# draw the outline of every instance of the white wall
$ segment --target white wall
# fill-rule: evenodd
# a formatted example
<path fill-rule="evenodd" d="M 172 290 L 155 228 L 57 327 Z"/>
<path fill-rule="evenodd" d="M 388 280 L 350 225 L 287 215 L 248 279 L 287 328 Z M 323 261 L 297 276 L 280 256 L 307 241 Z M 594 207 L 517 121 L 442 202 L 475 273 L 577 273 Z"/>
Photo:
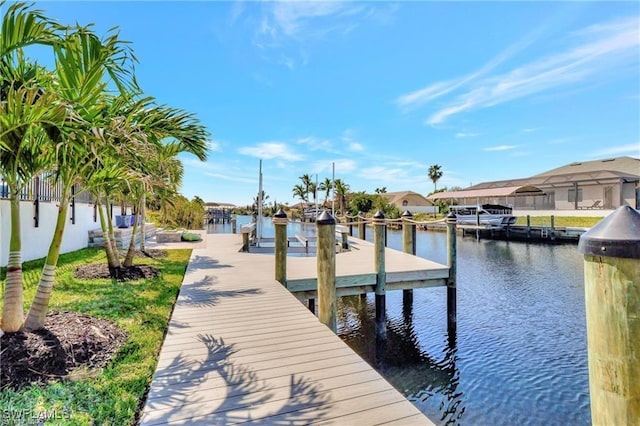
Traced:
<path fill-rule="evenodd" d="M 34 227 L 34 209 L 33 202 L 20 202 L 22 249 L 22 257 L 23 261 L 38 259 L 46 256 L 51 242 L 57 217 L 58 208 L 55 202 L 40 202 L 39 227 Z M 88 241 L 88 231 L 100 228 L 99 222 L 93 222 L 93 205 L 77 203 L 75 208 L 76 216 L 75 224 L 71 224 L 71 208 L 68 209 L 67 224 L 65 228 L 61 249 L 61 254 L 87 247 Z M 10 234 L 10 206 L 8 200 L 0 200 L 0 266 L 6 266 L 8 261 L 8 254 Z"/>

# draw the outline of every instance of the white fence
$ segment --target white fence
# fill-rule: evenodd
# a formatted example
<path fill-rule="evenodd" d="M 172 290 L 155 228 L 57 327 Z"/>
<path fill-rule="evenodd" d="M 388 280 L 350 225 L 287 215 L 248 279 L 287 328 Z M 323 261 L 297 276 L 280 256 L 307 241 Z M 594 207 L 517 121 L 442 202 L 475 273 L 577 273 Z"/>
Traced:
<path fill-rule="evenodd" d="M 33 202 L 20 202 L 20 210 L 22 245 L 22 261 L 27 261 L 45 257 L 48 251 L 53 235 L 58 212 L 57 202 L 40 202 L 38 227 L 35 227 L 34 220 L 35 210 Z M 71 220 L 71 208 L 68 209 L 68 215 L 61 248 L 61 254 L 87 247 L 88 243 L 88 231 L 100 227 L 99 220 L 94 222 L 94 208 L 92 204 L 76 203 L 75 208 L 75 224 Z M 10 205 L 8 200 L 0 200 L 0 266 L 6 266 L 8 261 L 8 255 L 11 226 L 10 211 Z"/>

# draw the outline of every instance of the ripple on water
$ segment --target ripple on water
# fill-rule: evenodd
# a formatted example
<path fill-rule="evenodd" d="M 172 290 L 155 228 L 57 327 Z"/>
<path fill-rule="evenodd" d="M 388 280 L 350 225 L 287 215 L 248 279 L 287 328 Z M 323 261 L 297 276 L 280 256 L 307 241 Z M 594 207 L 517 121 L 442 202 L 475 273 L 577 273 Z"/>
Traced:
<path fill-rule="evenodd" d="M 584 304 L 582 277 L 582 259 L 574 246 L 548 246 L 464 238 L 458 240 L 458 332 L 455 341 L 449 341 L 446 329 L 446 290 L 442 288 L 414 290 L 413 305 L 403 305 L 402 292 L 390 292 L 387 296 L 387 317 L 388 339 L 385 345 L 376 344 L 373 298 L 343 298 L 339 306 L 340 316 L 346 319 L 339 327 L 340 335 L 433 420 L 440 424 L 492 425 L 586 425 L 590 423 Z M 446 258 L 444 234 L 420 232 L 417 237 L 418 254 L 442 263 Z M 389 230 L 389 246 L 399 248 L 400 235 Z M 428 254 L 421 247 L 429 247 Z"/>

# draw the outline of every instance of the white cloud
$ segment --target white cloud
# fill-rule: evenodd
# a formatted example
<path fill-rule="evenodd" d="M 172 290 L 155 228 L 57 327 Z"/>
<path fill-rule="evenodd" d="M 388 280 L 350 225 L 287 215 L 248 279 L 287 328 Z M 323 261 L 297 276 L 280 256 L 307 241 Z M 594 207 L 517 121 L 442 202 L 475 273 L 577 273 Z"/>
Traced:
<path fill-rule="evenodd" d="M 593 152 L 589 155 L 593 157 L 612 156 L 629 155 L 640 159 L 640 142 L 630 144 L 611 147 Z"/>
<path fill-rule="evenodd" d="M 499 146 L 486 147 L 482 149 L 485 151 L 503 151 L 510 150 L 514 149 L 518 147 L 518 145 L 497 145 Z"/>
<path fill-rule="evenodd" d="M 263 51 L 262 59 L 292 68 L 300 62 L 304 64 L 308 61 L 308 53 L 305 47 L 311 42 L 322 41 L 333 35 L 340 37 L 347 36 L 357 28 L 362 22 L 369 22 L 378 25 L 389 25 L 392 21 L 398 6 L 390 7 L 378 4 L 370 4 L 348 1 L 271 1 L 262 3 L 262 14 L 259 20 L 252 22 L 255 33 L 252 44 Z M 276 55 L 277 59 L 273 60 L 267 50 L 288 48 L 289 51 L 299 51 L 299 56 L 290 56 L 284 57 Z"/>
<path fill-rule="evenodd" d="M 253 184 L 257 184 L 258 179 L 245 177 L 243 176 L 231 175 L 224 173 L 218 173 L 206 172 L 205 175 L 215 178 L 233 182 Z"/>
<path fill-rule="evenodd" d="M 360 152 L 364 151 L 364 146 L 361 144 L 357 142 L 353 141 L 354 142 L 350 142 L 348 147 L 350 151 L 356 152 Z"/>
<path fill-rule="evenodd" d="M 207 149 L 212 152 L 220 151 L 220 143 L 211 140 L 206 142 Z"/>
<path fill-rule="evenodd" d="M 423 88 L 407 94 L 399 96 L 396 100 L 396 104 L 401 108 L 406 111 L 425 104 L 433 100 L 443 96 L 485 75 L 534 42 L 542 31 L 542 27 L 535 30 L 516 43 L 509 46 L 503 51 L 493 58 L 479 69 L 462 77 L 456 79 L 438 82 L 432 84 Z"/>
<path fill-rule="evenodd" d="M 335 151 L 332 140 L 313 137 L 304 137 L 296 140 L 296 143 L 302 145 L 306 146 L 309 150 L 314 151 L 323 151 L 333 153 L 335 153 Z"/>
<path fill-rule="evenodd" d="M 583 32 L 584 36 L 591 36 L 591 38 L 563 52 L 547 56 L 524 65 L 504 74 L 487 77 L 478 82 L 441 109 L 433 113 L 425 122 L 431 126 L 440 124 L 452 116 L 470 110 L 489 107 L 558 87 L 583 82 L 595 74 L 638 62 L 637 50 L 640 45 L 640 35 L 637 23 L 638 17 L 634 16 L 623 20 L 601 24 L 596 31 L 592 30 Z"/>
<path fill-rule="evenodd" d="M 538 130 L 538 128 L 526 128 L 522 129 L 522 132 L 525 133 L 529 133 L 534 132 Z"/>
<path fill-rule="evenodd" d="M 494 106 L 506 102 L 547 91 L 554 88 L 588 82 L 590 77 L 611 70 L 617 70 L 629 65 L 637 68 L 640 39 L 637 15 L 591 26 L 575 33 L 568 40 L 572 46 L 564 51 L 547 55 L 501 74 L 489 75 L 496 68 L 533 43 L 546 26 L 541 27 L 517 43 L 510 46 L 479 69 L 462 77 L 434 83 L 410 93 L 399 96 L 395 103 L 403 110 L 413 109 L 450 94 L 458 93 L 455 97 L 444 102 L 443 106 L 431 113 L 424 123 L 432 126 L 440 124 L 453 116 L 467 111 Z"/>
<path fill-rule="evenodd" d="M 264 142 L 251 147 L 243 147 L 238 150 L 239 154 L 247 155 L 263 159 L 280 159 L 290 161 L 301 161 L 304 156 L 294 153 L 286 144 L 279 142 Z"/>
<path fill-rule="evenodd" d="M 465 138 L 476 137 L 480 135 L 479 133 L 463 132 L 459 132 L 455 134 L 456 139 L 457 138 Z"/>

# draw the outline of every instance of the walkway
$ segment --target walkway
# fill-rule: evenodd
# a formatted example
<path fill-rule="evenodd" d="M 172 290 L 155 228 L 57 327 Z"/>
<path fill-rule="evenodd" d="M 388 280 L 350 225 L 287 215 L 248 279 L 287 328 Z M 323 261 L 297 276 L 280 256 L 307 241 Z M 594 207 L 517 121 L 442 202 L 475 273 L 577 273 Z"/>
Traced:
<path fill-rule="evenodd" d="M 160 355 L 159 361 L 141 420 L 142 425 L 169 424 L 196 424 L 221 425 L 246 423 L 291 425 L 304 424 L 376 425 L 380 424 L 427 425 L 433 424 L 330 330 L 318 322 L 316 317 L 288 291 L 274 280 L 273 256 L 256 254 L 240 253 L 241 235 L 223 234 L 206 235 L 206 243 L 194 249 Z"/>

